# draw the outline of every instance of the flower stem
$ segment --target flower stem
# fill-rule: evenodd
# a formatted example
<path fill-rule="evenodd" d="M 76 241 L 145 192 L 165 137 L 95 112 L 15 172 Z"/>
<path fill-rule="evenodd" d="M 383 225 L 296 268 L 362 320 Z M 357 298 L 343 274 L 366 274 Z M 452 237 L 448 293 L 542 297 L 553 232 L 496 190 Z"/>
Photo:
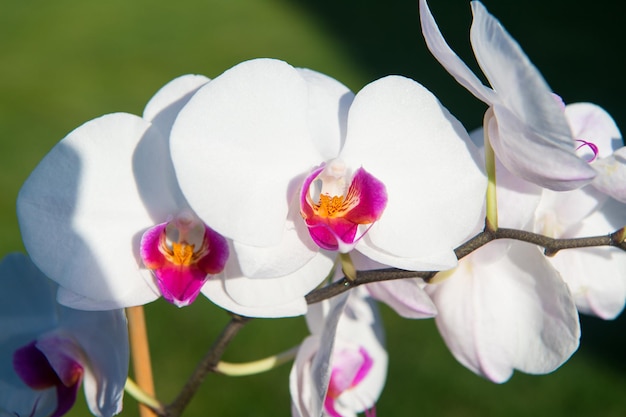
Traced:
<path fill-rule="evenodd" d="M 134 306 L 126 309 L 127 316 L 129 324 L 129 333 L 132 359 L 134 374 L 138 387 L 148 396 L 154 397 L 155 393 L 151 364 L 145 317 L 143 306 Z M 143 403 L 139 403 L 139 412 L 141 417 L 155 417 L 156 413 L 149 407 Z"/>
<path fill-rule="evenodd" d="M 489 121 L 493 114 L 492 108 L 489 108 L 485 114 L 483 123 L 484 139 L 485 162 L 488 180 L 486 199 L 486 229 L 493 232 L 498 229 L 497 203 L 496 184 L 496 163 L 495 154 L 490 142 L 488 131 L 488 127 Z"/>
<path fill-rule="evenodd" d="M 255 361 L 244 363 L 232 363 L 221 361 L 216 365 L 216 371 L 223 374 L 231 376 L 244 376 L 256 374 L 268 371 L 273 369 L 295 358 L 295 357 L 300 346 L 296 346 L 288 350 L 266 358 Z"/>
<path fill-rule="evenodd" d="M 164 407 L 158 400 L 141 389 L 131 378 L 127 378 L 125 386 L 125 391 L 131 396 L 141 403 L 145 404 L 155 410 L 160 410 Z"/>
<path fill-rule="evenodd" d="M 342 271 L 347 279 L 351 281 L 355 281 L 357 277 L 357 272 L 355 267 L 349 254 L 350 253 L 339 253 L 339 258 L 341 263 Z"/>

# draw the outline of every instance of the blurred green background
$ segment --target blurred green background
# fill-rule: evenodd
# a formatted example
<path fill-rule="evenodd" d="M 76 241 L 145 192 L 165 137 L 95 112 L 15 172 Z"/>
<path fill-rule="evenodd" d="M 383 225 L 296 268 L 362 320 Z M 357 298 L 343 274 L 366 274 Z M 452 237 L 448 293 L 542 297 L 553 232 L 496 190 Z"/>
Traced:
<path fill-rule="evenodd" d="M 405 74 L 425 84 L 470 130 L 480 124 L 485 107 L 457 85 L 427 52 L 420 34 L 416 0 L 266 0 L 96 1 L 86 0 L 3 0 L 0 9 L 0 254 L 22 249 L 13 206 L 19 187 L 43 155 L 68 132 L 85 121 L 105 113 L 123 111 L 140 114 L 147 100 L 168 80 L 186 73 L 201 73 L 213 78 L 237 62 L 256 57 L 275 57 L 331 75 L 356 91 L 372 80 L 387 74 Z M 443 344 L 432 321 L 407 321 L 383 306 L 390 356 L 389 380 L 377 407 L 379 416 L 626 416 L 626 319 L 606 322 L 583 317 L 583 341 L 578 353 L 558 371 L 545 377 L 516 374 L 508 384 L 496 385 L 477 377 L 457 363 Z M 567 102 L 592 101 L 606 108 L 619 124 L 626 122 L 623 35 L 623 4 L 612 0 L 581 1 L 547 0 L 485 0 L 485 4 L 505 25 L 544 74 L 553 89 Z M 160 301 L 146 306 L 159 399 L 169 403 L 229 317 L 201 297 L 193 306 L 180 310 Z M 288 376 L 290 364 L 260 376 L 232 378 L 211 374 L 190 406 L 186 416 L 289 416 Z M 254 360 L 297 345 L 307 333 L 302 319 L 253 320 L 234 341 L 224 358 L 233 361 Z M 431 7 L 445 36 L 457 51 L 475 69 L 467 37 L 471 16 L 467 0 L 431 0 Z M 135 401 L 127 396 L 123 416 L 137 416 Z M 81 399 L 71 416 L 88 415 Z"/>

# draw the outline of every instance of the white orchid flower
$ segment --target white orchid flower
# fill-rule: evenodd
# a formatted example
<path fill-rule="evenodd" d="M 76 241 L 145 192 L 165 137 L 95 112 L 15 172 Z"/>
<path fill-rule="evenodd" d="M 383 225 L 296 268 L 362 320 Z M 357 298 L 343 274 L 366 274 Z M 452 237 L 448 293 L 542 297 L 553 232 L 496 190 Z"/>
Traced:
<path fill-rule="evenodd" d="M 568 288 L 545 258 L 536 248 L 521 242 L 492 242 L 461 260 L 454 270 L 445 272 L 426 288 L 438 309 L 435 321 L 442 336 L 448 347 L 458 361 L 472 371 L 494 382 L 501 383 L 509 379 L 515 369 L 532 374 L 542 374 L 552 372 L 568 359 L 578 347 L 580 334 L 577 310 Z"/>
<path fill-rule="evenodd" d="M 86 401 L 92 414 L 101 417 L 109 417 L 121 412 L 124 387 L 128 373 L 129 351 L 126 320 L 123 310 L 95 311 L 74 310 L 60 305 L 55 301 L 57 285 L 42 274 L 27 257 L 21 254 L 9 254 L 0 263 L 0 375 L 0 414 L 38 417 L 63 415 L 73 406 L 79 387 L 83 384 Z"/>
<path fill-rule="evenodd" d="M 296 69 L 279 60 L 256 59 L 235 66 L 199 90 L 179 114 L 171 134 L 172 159 L 183 194 L 198 216 L 222 235 L 232 240 L 238 265 L 227 266 L 222 281 L 211 280 L 205 288 L 208 293 L 212 286 L 221 286 L 234 304 L 261 311 L 283 305 L 294 305 L 294 315 L 306 312 L 303 296 L 318 285 L 330 273 L 336 253 L 353 249 L 380 263 L 410 270 L 449 268 L 456 264 L 453 248 L 463 240 L 481 215 L 486 179 L 476 161 L 476 150 L 458 121 L 424 87 L 407 78 L 392 76 L 373 82 L 354 96 L 347 88 L 331 78 L 309 70 Z"/>
<path fill-rule="evenodd" d="M 388 359 L 384 346 L 384 336 L 380 318 L 375 304 L 364 289 L 351 290 L 347 304 L 345 298 L 339 297 L 311 306 L 306 318 L 312 335 L 305 339 L 299 350 L 290 374 L 290 389 L 292 400 L 292 417 L 314 417 L 318 416 L 341 417 L 355 417 L 359 413 L 364 412 L 368 415 L 375 415 L 375 404 L 381 393 L 385 383 Z"/>
<path fill-rule="evenodd" d="M 118 308 L 143 304 L 162 296 L 179 307 L 193 302 L 209 276 L 221 272 L 228 256 L 227 241 L 200 221 L 189 208 L 177 185 L 169 155 L 168 137 L 170 128 L 179 109 L 200 86 L 209 81 L 206 77 L 189 75 L 176 79 L 161 89 L 148 104 L 142 117 L 124 113 L 109 114 L 88 122 L 73 131 L 53 148 L 30 175 L 19 193 L 17 207 L 20 226 L 25 246 L 36 265 L 60 285 L 59 301 L 71 307 L 92 310 Z"/>
<path fill-rule="evenodd" d="M 606 319 L 613 319 L 623 310 L 626 299 L 626 254 L 617 248 L 595 247 L 560 251 L 555 256 L 547 258 L 570 288 L 579 311 Z M 562 193 L 544 190 L 535 216 L 534 231 L 555 238 L 573 238 L 608 234 L 626 225 L 626 207 L 623 203 L 610 198 L 597 183 L 604 176 L 600 174 L 593 183 L 581 189 Z M 575 103 L 565 106 L 565 113 L 574 137 L 581 143 L 579 151 L 594 169 L 615 155 L 620 149 L 624 149 L 621 134 L 610 115 L 599 106 L 589 103 Z"/>
<path fill-rule="evenodd" d="M 558 102 L 554 98 L 551 90 L 537 69 L 530 61 L 518 44 L 480 2 L 472 0 L 473 21 L 470 33 L 470 39 L 475 56 L 490 85 L 486 87 L 447 44 L 437 26 L 425 0 L 420 0 L 420 16 L 423 34 L 428 47 L 434 56 L 456 80 L 475 96 L 490 106 L 485 116 L 484 126 L 491 145 L 497 157 L 510 172 L 540 186 L 559 191 L 576 189 L 590 182 L 597 173 L 584 160 L 576 155 L 577 144 L 572 137 L 569 127 Z"/>

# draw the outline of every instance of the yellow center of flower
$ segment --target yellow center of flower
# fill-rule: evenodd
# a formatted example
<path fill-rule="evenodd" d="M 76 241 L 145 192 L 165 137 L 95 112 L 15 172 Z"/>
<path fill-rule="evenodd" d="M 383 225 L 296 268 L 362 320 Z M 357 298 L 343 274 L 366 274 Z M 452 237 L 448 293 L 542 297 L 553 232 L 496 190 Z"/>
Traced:
<path fill-rule="evenodd" d="M 332 196 L 321 194 L 319 197 L 319 203 L 314 205 L 317 214 L 323 217 L 330 218 L 335 217 L 345 210 L 344 204 L 345 196 Z"/>
<path fill-rule="evenodd" d="M 195 261 L 194 256 L 194 251 L 195 245 L 191 244 L 172 242 L 172 249 L 170 253 L 171 261 L 172 262 L 177 265 L 187 266 Z"/>

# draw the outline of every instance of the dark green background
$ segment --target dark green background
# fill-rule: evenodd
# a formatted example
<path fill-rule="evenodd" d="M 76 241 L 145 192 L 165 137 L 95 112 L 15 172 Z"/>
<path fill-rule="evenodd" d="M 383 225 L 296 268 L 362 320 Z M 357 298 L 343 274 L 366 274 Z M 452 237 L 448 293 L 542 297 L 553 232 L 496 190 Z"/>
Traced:
<path fill-rule="evenodd" d="M 479 126 L 485 107 L 454 82 L 427 52 L 420 34 L 416 0 L 301 0 L 206 0 L 176 1 L 4 0 L 0 11 L 0 254 L 22 249 L 14 209 L 18 188 L 40 159 L 63 136 L 83 122 L 105 113 L 123 111 L 140 114 L 147 100 L 172 77 L 187 73 L 201 73 L 213 78 L 237 62 L 256 57 L 273 57 L 330 74 L 356 91 L 369 82 L 388 73 L 410 76 L 435 92 L 446 106 L 470 129 Z M 389 380 L 378 404 L 378 416 L 617 416 L 626 414 L 626 344 L 624 319 L 608 323 L 584 318 L 581 350 L 557 372 L 548 376 L 515 375 L 508 384 L 496 385 L 479 378 L 457 363 L 444 346 L 432 321 L 407 321 L 383 306 L 390 356 Z M 491 0 L 484 3 L 515 36 L 555 90 L 567 102 L 592 101 L 606 108 L 620 125 L 626 120 L 623 40 L 624 6 L 612 0 L 597 0 L 592 2 L 553 0 L 515 2 L 508 0 Z M 147 306 L 158 394 L 163 401 L 171 401 L 201 356 L 229 318 L 201 297 L 193 306 L 180 310 L 160 301 Z M 210 375 L 188 410 L 187 416 L 289 416 L 288 364 L 279 369 L 263 375 L 239 378 Z M 302 319 L 255 320 L 245 328 L 225 355 L 231 361 L 252 360 L 284 350 L 300 342 L 306 333 Z M 474 69 L 468 41 L 470 10 L 467 0 L 431 0 L 431 7 L 447 40 Z M 134 400 L 126 398 L 124 416 L 137 415 Z M 88 414 L 81 401 L 71 415 L 79 416 Z"/>

